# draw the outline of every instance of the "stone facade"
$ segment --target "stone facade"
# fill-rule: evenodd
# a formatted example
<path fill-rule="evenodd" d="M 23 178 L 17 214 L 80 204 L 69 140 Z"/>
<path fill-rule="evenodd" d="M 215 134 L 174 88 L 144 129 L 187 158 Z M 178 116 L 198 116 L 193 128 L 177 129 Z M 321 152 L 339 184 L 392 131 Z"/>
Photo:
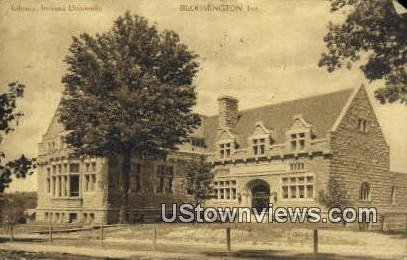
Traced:
<path fill-rule="evenodd" d="M 389 227 L 405 219 L 407 212 L 407 174 L 389 172 L 389 149 L 364 87 L 246 110 L 239 111 L 237 99 L 226 96 L 219 98 L 219 116 L 202 116 L 202 123 L 187 142 L 165 160 L 141 160 L 134 158 L 131 165 L 128 219 L 132 222 L 152 222 L 159 217 L 161 203 L 179 203 L 191 200 L 185 193 L 184 176 L 185 163 L 193 157 L 203 155 L 214 165 L 215 176 L 214 180 L 215 198 L 206 202 L 205 206 L 244 206 L 262 208 L 273 202 L 274 207 L 301 206 L 324 206 L 319 203 L 319 193 L 328 191 L 330 180 L 335 180 L 339 188 L 355 206 L 378 207 L 380 223 L 370 225 L 371 229 Z M 122 191 L 119 182 L 120 158 L 107 160 L 102 158 L 72 158 L 69 150 L 61 141 L 64 134 L 63 129 L 54 118 L 40 145 L 38 181 L 39 185 L 38 196 L 37 221 L 113 223 L 117 223 Z M 76 185 L 72 194 L 72 185 Z"/>

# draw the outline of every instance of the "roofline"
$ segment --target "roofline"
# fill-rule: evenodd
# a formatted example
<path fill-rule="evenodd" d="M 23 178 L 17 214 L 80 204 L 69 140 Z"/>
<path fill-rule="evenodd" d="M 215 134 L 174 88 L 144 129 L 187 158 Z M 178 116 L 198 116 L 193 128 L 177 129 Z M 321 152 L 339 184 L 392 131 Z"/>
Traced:
<path fill-rule="evenodd" d="M 285 100 L 278 102 L 274 103 L 270 103 L 263 105 L 255 107 L 247 108 L 240 110 L 239 109 L 239 113 L 259 109 L 270 106 L 279 105 L 287 103 L 294 102 L 300 100 L 304 100 L 322 96 L 334 94 L 340 92 L 351 90 L 353 88 L 343 88 L 345 89 L 337 90 L 332 92 L 322 93 L 320 94 L 303 97 L 298 98 L 289 100 Z M 204 115 L 205 117 L 210 118 L 216 117 L 219 116 L 219 113 L 215 113 L 217 114 L 209 115 Z"/>
<path fill-rule="evenodd" d="M 339 126 L 340 122 L 342 121 L 352 102 L 359 91 L 364 85 L 362 84 L 358 87 L 354 88 L 354 90 L 348 99 L 341 111 L 341 112 L 336 120 L 333 125 L 329 132 L 333 132 L 336 131 Z"/>

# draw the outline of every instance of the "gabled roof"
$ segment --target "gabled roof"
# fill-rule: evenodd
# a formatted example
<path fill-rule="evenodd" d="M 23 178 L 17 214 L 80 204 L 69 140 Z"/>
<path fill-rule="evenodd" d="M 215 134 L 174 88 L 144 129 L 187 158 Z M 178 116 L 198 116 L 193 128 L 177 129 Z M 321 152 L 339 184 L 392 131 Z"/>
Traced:
<path fill-rule="evenodd" d="M 312 131 L 316 138 L 325 138 L 327 134 L 334 124 L 354 90 L 353 88 L 340 91 L 274 104 L 251 109 L 243 110 L 239 112 L 239 119 L 237 124 L 233 131 L 239 136 L 238 141 L 241 148 L 247 147 L 248 137 L 252 135 L 258 121 L 262 121 L 265 127 L 269 129 L 274 129 L 272 136 L 276 144 L 285 142 L 286 131 L 290 129 L 296 115 L 301 115 L 304 120 L 311 125 Z M 208 117 L 203 117 L 204 133 L 206 144 L 212 153 L 215 149 L 215 141 L 218 131 L 218 116 L 210 116 Z"/>

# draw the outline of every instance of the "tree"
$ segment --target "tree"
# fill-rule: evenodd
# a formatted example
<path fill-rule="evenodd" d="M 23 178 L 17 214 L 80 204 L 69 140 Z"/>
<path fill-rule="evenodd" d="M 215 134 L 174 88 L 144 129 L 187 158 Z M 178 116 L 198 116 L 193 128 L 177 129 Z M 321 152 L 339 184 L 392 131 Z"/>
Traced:
<path fill-rule="evenodd" d="M 407 13 L 401 14 L 397 13 L 391 0 L 331 0 L 331 12 L 348 11 L 346 20 L 341 24 L 334 24 L 330 22 L 328 26 L 329 30 L 324 39 L 327 48 L 327 52 L 323 53 L 319 62 L 319 66 L 326 67 L 330 73 L 345 66 L 350 69 L 355 61 L 360 61 L 364 64 L 360 67 L 367 79 L 371 81 L 383 79 L 385 86 L 380 88 L 375 91 L 375 97 L 383 104 L 387 102 L 392 103 L 396 101 L 407 104 L 407 75 L 406 71 L 407 55 Z"/>
<path fill-rule="evenodd" d="M 0 145 L 4 137 L 4 136 L 14 131 L 16 126 L 18 125 L 19 120 L 24 114 L 20 111 L 16 111 L 17 107 L 16 103 L 18 98 L 22 98 L 24 94 L 25 85 L 18 82 L 13 82 L 8 85 L 9 88 L 7 92 L 0 95 Z M 5 164 L 6 154 L 0 150 L 0 194 L 2 194 L 12 181 L 12 177 L 13 175 L 18 178 L 25 178 L 28 174 L 32 174 L 31 169 L 35 169 L 35 159 L 29 159 L 23 154 L 18 159 L 9 161 Z"/>
<path fill-rule="evenodd" d="M 127 222 L 126 215 L 128 201 L 130 158 L 134 156 L 145 158 L 163 157 L 170 151 L 175 150 L 177 145 L 185 142 L 187 137 L 199 124 L 200 120 L 197 114 L 192 113 L 192 108 L 196 102 L 196 93 L 192 81 L 198 70 L 197 55 L 188 50 L 187 45 L 180 42 L 178 34 L 169 30 L 158 32 L 154 25 L 150 25 L 145 18 L 127 13 L 115 20 L 112 28 L 105 33 L 92 36 L 86 33 L 74 38 L 65 61 L 68 65 L 68 70 L 62 80 L 65 88 L 59 109 L 60 119 L 68 133 L 66 140 L 77 155 L 85 155 L 121 158 L 121 172 L 119 179 L 122 187 L 120 213 L 120 223 Z"/>
<path fill-rule="evenodd" d="M 189 161 L 186 166 L 185 175 L 186 184 L 186 188 L 187 194 L 191 194 L 196 205 L 201 204 L 205 201 L 213 197 L 213 189 L 212 182 L 214 174 L 213 173 L 213 167 L 210 163 L 206 162 L 204 158 L 200 158 L 198 159 Z"/>

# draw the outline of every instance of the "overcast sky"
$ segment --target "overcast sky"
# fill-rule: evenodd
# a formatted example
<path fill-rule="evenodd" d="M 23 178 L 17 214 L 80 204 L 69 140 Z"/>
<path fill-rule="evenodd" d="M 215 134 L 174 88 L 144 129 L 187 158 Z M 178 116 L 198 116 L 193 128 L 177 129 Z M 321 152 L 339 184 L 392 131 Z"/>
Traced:
<path fill-rule="evenodd" d="M 19 80 L 27 85 L 26 95 L 19 105 L 25 116 L 15 132 L 7 137 L 2 146 L 10 160 L 22 153 L 35 157 L 37 153 L 37 146 L 46 130 L 62 93 L 61 77 L 66 67 L 63 61 L 73 37 L 83 32 L 93 33 L 105 31 L 111 27 L 112 21 L 127 10 L 146 17 L 150 22 L 155 22 L 160 29 L 170 29 L 176 31 L 191 50 L 199 54 L 200 70 L 195 82 L 198 94 L 197 112 L 205 114 L 215 114 L 217 110 L 216 98 L 222 94 L 231 94 L 240 99 L 239 107 L 243 109 L 348 88 L 353 88 L 365 83 L 372 95 L 375 86 L 380 86 L 381 82 L 370 84 L 366 81 L 358 68 L 329 73 L 323 68 L 317 66 L 320 55 L 324 48 L 322 39 L 327 30 L 327 25 L 330 20 L 339 21 L 342 17 L 330 14 L 328 2 L 321 0 L 285 0 L 241 1 L 227 0 L 211 1 L 215 4 L 242 4 L 245 11 L 248 4 L 258 11 L 226 12 L 180 12 L 180 5 L 206 5 L 209 0 L 183 1 L 164 0 L 158 1 L 112 1 L 20 1 L 20 7 L 40 10 L 42 6 L 50 8 L 66 8 L 66 11 L 13 11 L 17 6 L 17 2 L 2 0 L 0 6 L 0 91 L 5 91 L 8 82 Z M 382 106 L 372 98 L 373 103 L 391 150 L 391 169 L 407 172 L 405 127 L 407 123 L 407 107 L 398 104 Z M 36 181 L 33 176 L 24 181 L 16 181 L 9 190 L 26 189 L 36 190 Z M 69 3 L 79 7 L 99 7 L 99 12 L 68 11 Z"/>

